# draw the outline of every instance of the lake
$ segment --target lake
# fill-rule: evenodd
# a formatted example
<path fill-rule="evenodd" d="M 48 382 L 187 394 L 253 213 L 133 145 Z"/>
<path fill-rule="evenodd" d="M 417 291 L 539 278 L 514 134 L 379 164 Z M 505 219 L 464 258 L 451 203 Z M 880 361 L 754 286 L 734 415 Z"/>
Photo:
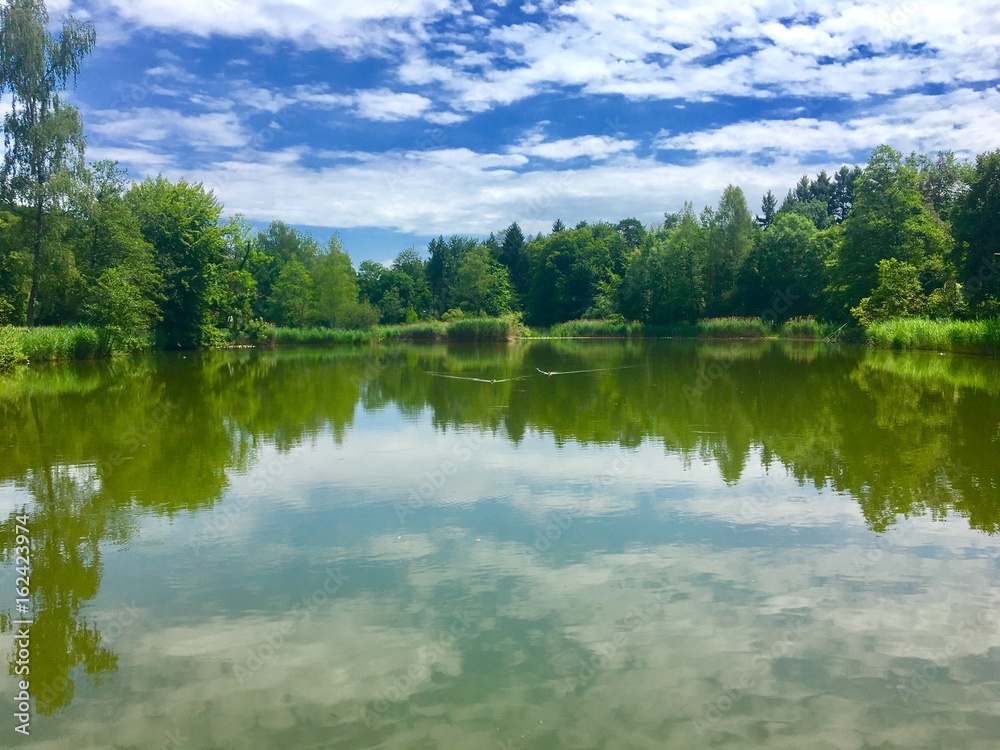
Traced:
<path fill-rule="evenodd" d="M 15 676 L 0 677 L 0 746 L 50 748 L 582 749 L 587 748 L 996 748 L 1000 730 L 1000 361 L 791 343 L 535 341 L 503 346 L 427 346 L 172 355 L 31 369 L 0 379 L 1 642 L 14 673 L 16 620 L 30 615 L 31 740 L 15 733 Z M 32 546 L 29 615 L 15 612 L 17 525 L 25 514 Z"/>

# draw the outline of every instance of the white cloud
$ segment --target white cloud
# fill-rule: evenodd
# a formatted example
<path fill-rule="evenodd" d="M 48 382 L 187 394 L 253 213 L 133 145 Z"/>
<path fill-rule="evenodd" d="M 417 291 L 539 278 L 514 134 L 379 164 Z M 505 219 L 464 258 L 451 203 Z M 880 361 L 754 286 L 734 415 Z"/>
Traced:
<path fill-rule="evenodd" d="M 675 98 L 698 101 L 725 95 L 769 97 L 774 95 L 864 97 L 873 93 L 899 92 L 930 83 L 951 84 L 994 80 L 1000 59 L 1000 24 L 992 0 L 970 0 L 961 4 L 939 5 L 925 1 L 872 3 L 867 0 L 819 0 L 805 5 L 787 0 L 770 0 L 752 5 L 734 0 L 706 4 L 692 0 L 637 0 L 597 3 L 592 0 L 540 4 L 546 15 L 489 29 L 483 38 L 482 17 L 474 13 L 470 4 L 435 0 L 383 0 L 351 4 L 304 0 L 291 4 L 268 0 L 223 0 L 211 3 L 200 0 L 104 0 L 98 7 L 106 24 L 111 17 L 121 24 L 206 36 L 259 37 L 310 47 L 328 47 L 361 57 L 393 55 L 398 79 L 406 84 L 441 83 L 458 108 L 474 113 L 563 87 L 578 87 L 586 94 L 622 94 L 632 99 Z M 449 17 L 448 32 L 431 30 L 429 23 Z M 450 58 L 429 58 L 431 49 L 451 53 Z"/>
<path fill-rule="evenodd" d="M 355 98 L 358 114 L 365 119 L 380 121 L 397 121 L 407 119 L 417 118 L 424 114 L 432 105 L 431 100 L 421 95 L 410 93 L 398 93 L 383 89 L 359 92 Z"/>
<path fill-rule="evenodd" d="M 588 157 L 594 160 L 602 160 L 619 153 L 632 151 L 638 146 L 638 142 L 633 140 L 622 140 L 608 136 L 584 136 L 547 142 L 542 135 L 536 133 L 527 137 L 510 149 L 512 152 L 554 161 L 565 161 L 581 157 Z"/>
<path fill-rule="evenodd" d="M 847 156 L 885 142 L 904 151 L 932 152 L 938 150 L 952 150 L 965 157 L 998 147 L 997 114 L 1000 109 L 1000 89 L 986 89 L 981 91 L 962 90 L 939 96 L 916 94 L 902 97 L 877 108 L 870 114 L 846 121 L 826 120 L 805 117 L 783 120 L 761 120 L 738 122 L 715 129 L 682 134 L 663 133 L 656 142 L 658 148 L 690 150 L 702 155 L 773 153 L 800 156 L 815 153 Z"/>
<path fill-rule="evenodd" d="M 240 122 L 232 113 L 220 112 L 204 114 L 184 115 L 174 110 L 157 108 L 141 108 L 126 112 L 110 110 L 93 112 L 93 118 L 96 122 L 89 125 L 88 130 L 98 137 L 90 140 L 97 145 L 105 145 L 104 141 L 114 141 L 115 145 L 131 145 L 171 142 L 177 145 L 199 149 L 231 149 L 244 147 L 250 140 Z"/>

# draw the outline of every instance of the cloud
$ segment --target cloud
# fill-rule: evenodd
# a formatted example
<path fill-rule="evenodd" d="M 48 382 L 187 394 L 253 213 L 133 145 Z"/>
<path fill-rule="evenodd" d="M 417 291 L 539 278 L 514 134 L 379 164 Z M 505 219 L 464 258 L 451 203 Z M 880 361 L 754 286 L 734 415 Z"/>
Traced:
<path fill-rule="evenodd" d="M 357 94 L 355 100 L 358 114 L 365 119 L 390 122 L 420 117 L 431 107 L 432 103 L 430 99 L 421 95 L 410 93 L 396 93 L 383 88 L 378 90 L 362 91 Z"/>
<path fill-rule="evenodd" d="M 128 145 L 159 143 L 206 150 L 242 148 L 250 140 L 240 121 L 231 113 L 222 112 L 186 115 L 171 109 L 153 108 L 139 108 L 126 112 L 111 110 L 93 112 L 93 121 L 87 128 L 98 137 L 98 144 L 107 141 Z"/>
<path fill-rule="evenodd" d="M 448 0 L 372 0 L 368 2 L 327 2 L 323 0 L 302 0 L 292 3 L 268 0 L 100 0 L 98 6 L 105 17 L 111 16 L 126 26 L 189 34 L 201 37 L 222 36 L 242 38 L 263 37 L 277 41 L 287 41 L 306 48 L 325 47 L 338 49 L 357 55 L 382 54 L 400 44 L 411 43 L 420 35 L 415 25 L 447 15 L 453 4 Z"/>
<path fill-rule="evenodd" d="M 980 91 L 962 90 L 939 96 L 917 94 L 901 97 L 878 107 L 870 114 L 843 121 L 803 117 L 792 119 L 758 120 L 738 122 L 714 129 L 680 134 L 662 133 L 655 143 L 657 148 L 686 150 L 706 155 L 769 153 L 800 156 L 819 153 L 849 158 L 851 154 L 871 149 L 875 145 L 887 143 L 905 151 L 929 152 L 939 150 L 952 150 L 963 157 L 996 148 L 996 112 L 1000 110 L 1000 89 L 991 88 Z"/>
<path fill-rule="evenodd" d="M 554 161 L 566 161 L 581 157 L 588 157 L 596 161 L 605 159 L 615 154 L 632 151 L 639 145 L 635 140 L 622 140 L 608 136 L 583 136 L 546 142 L 541 134 L 532 134 L 511 148 L 512 152 Z"/>

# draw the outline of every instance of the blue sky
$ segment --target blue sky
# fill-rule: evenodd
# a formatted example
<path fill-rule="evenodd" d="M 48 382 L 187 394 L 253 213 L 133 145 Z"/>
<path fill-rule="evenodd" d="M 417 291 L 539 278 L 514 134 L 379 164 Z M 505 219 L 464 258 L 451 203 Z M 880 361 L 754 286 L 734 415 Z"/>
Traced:
<path fill-rule="evenodd" d="M 294 0 L 49 0 L 53 19 L 68 11 L 96 23 L 99 47 L 86 63 L 73 99 L 83 111 L 91 160 L 114 158 L 137 180 L 149 174 L 205 182 L 227 207 L 257 223 L 278 219 L 325 236 L 337 230 L 353 258 L 385 261 L 439 233 L 485 235 L 517 220 L 528 233 L 546 231 L 557 217 L 569 224 L 634 216 L 649 224 L 691 199 L 697 208 L 714 203 L 729 182 L 743 186 L 753 210 L 768 188 L 781 195 L 804 173 L 865 162 L 871 149 L 884 141 L 906 152 L 952 149 L 964 158 L 1000 146 L 1000 10 L 995 0 L 943 4 L 928 0 L 712 2 L 493 0 Z"/>

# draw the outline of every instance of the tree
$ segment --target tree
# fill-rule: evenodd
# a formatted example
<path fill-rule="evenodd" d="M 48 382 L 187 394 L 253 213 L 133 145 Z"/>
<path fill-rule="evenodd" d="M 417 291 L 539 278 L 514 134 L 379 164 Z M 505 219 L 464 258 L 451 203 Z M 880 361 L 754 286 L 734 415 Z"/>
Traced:
<path fill-rule="evenodd" d="M 312 276 L 315 293 L 317 318 L 320 323 L 333 327 L 345 327 L 349 311 L 358 304 L 359 291 L 356 273 L 352 265 L 350 257 L 344 250 L 338 237 L 334 236 L 330 240 L 327 252 L 317 260 Z"/>
<path fill-rule="evenodd" d="M 532 274 L 532 285 L 528 303 L 529 318 L 538 325 L 546 325 L 582 317 L 589 312 L 607 308 L 606 301 L 616 296 L 615 288 L 625 270 L 626 242 L 614 226 L 606 223 L 599 223 L 592 226 L 558 232 L 529 245 Z M 599 304 L 599 295 L 605 300 L 605 304 Z"/>
<path fill-rule="evenodd" d="M 269 319 L 279 326 L 298 327 L 305 327 L 313 323 L 315 314 L 315 299 L 312 279 L 307 269 L 297 258 L 292 258 L 283 267 L 273 287 L 270 299 L 271 310 Z"/>
<path fill-rule="evenodd" d="M 565 230 L 565 225 L 561 219 L 557 219 L 554 223 L 551 231 L 553 234 L 561 232 Z"/>
<path fill-rule="evenodd" d="M 854 186 L 862 173 L 861 168 L 856 166 L 852 169 L 844 165 L 834 176 L 834 182 L 829 201 L 829 214 L 833 217 L 835 224 L 842 224 L 848 217 L 854 202 Z"/>
<path fill-rule="evenodd" d="M 454 291 L 457 286 L 457 270 L 463 256 L 477 247 L 480 243 L 474 239 L 455 235 L 446 240 L 442 236 L 430 242 L 428 248 L 430 256 L 427 268 L 427 274 L 434 302 L 434 311 L 439 315 L 458 306 L 455 297 Z"/>
<path fill-rule="evenodd" d="M 10 203 L 22 203 L 31 210 L 31 280 L 26 312 L 26 324 L 33 327 L 46 250 L 53 244 L 48 219 L 50 212 L 66 200 L 72 180 L 84 170 L 84 142 L 80 117 L 75 108 L 63 102 L 59 95 L 78 75 L 82 59 L 91 52 L 96 40 L 93 26 L 70 17 L 65 20 L 58 38 L 48 34 L 49 17 L 44 3 L 39 0 L 9 0 L 0 10 L 0 93 L 11 93 L 11 108 L 4 120 L 6 156 L 0 178 L 4 200 Z"/>
<path fill-rule="evenodd" d="M 391 267 L 392 270 L 406 275 L 412 282 L 412 290 L 409 294 L 407 317 L 419 319 L 430 317 L 433 306 L 433 299 L 430 289 L 427 271 L 427 263 L 414 248 L 409 248 L 400 252 L 394 260 Z"/>
<path fill-rule="evenodd" d="M 878 284 L 879 261 L 894 259 L 908 264 L 917 270 L 924 293 L 929 293 L 950 280 L 945 258 L 951 249 L 952 241 L 945 226 L 924 201 L 916 187 L 916 170 L 904 163 L 899 153 L 884 145 L 876 148 L 862 176 L 855 185 L 855 200 L 850 217 L 844 224 L 844 240 L 835 269 L 832 286 L 828 290 L 845 312 L 870 295 Z"/>
<path fill-rule="evenodd" d="M 519 305 L 523 306 L 529 293 L 531 281 L 529 260 L 527 255 L 525 238 L 519 225 L 515 222 L 510 225 L 503 233 L 499 257 L 499 261 L 507 270 L 511 284 L 516 295 Z"/>
<path fill-rule="evenodd" d="M 687 203 L 681 212 L 670 215 L 676 217 L 669 229 L 663 229 L 649 236 L 643 248 L 633 252 L 619 288 L 620 312 L 630 319 L 656 325 L 695 320 L 700 316 L 704 309 L 703 269 L 705 254 L 705 231 L 700 225 L 691 204 Z"/>
<path fill-rule="evenodd" d="M 877 268 L 878 284 L 870 296 L 863 299 L 851 312 L 861 325 L 866 326 L 873 323 L 894 318 L 909 317 L 922 314 L 927 306 L 927 300 L 922 290 L 918 270 L 914 265 L 892 258 L 879 261 Z"/>
<path fill-rule="evenodd" d="M 89 301 L 86 309 L 88 322 L 105 330 L 106 339 L 104 345 L 108 352 L 140 347 L 153 324 L 159 319 L 160 312 L 155 302 L 144 294 L 126 266 L 114 266 L 104 271 L 91 287 Z"/>
<path fill-rule="evenodd" d="M 780 321 L 793 316 L 802 316 L 814 312 L 815 301 L 812 297 L 815 290 L 822 287 L 822 265 L 814 261 L 809 252 L 810 240 L 817 230 L 811 220 L 789 211 L 778 214 L 770 229 L 759 236 L 741 271 L 739 299 L 744 310 L 759 315 L 770 312 L 772 321 Z"/>
<path fill-rule="evenodd" d="M 945 220 L 951 220 L 953 211 L 969 188 L 968 180 L 972 178 L 970 170 L 956 160 L 955 154 L 951 151 L 939 151 L 934 159 L 924 155 L 911 154 L 906 163 L 917 170 L 917 189 L 940 217 Z"/>
<path fill-rule="evenodd" d="M 645 228 L 639 220 L 633 217 L 621 220 L 615 228 L 622 236 L 625 241 L 629 252 L 639 248 L 643 245 L 646 234 Z"/>
<path fill-rule="evenodd" d="M 75 264 L 84 278 L 86 311 L 86 318 L 96 325 L 102 325 L 103 314 L 94 314 L 100 299 L 111 296 L 120 302 L 131 295 L 146 302 L 134 305 L 138 312 L 124 328 L 134 337 L 140 335 L 138 320 L 150 324 L 160 319 L 159 306 L 163 281 L 154 262 L 154 248 L 144 237 L 138 221 L 126 202 L 127 178 L 116 163 L 106 161 L 95 164 L 85 175 L 85 184 L 79 192 L 75 220 L 64 240 L 71 245 Z M 108 318 L 108 325 L 114 326 L 113 318 Z"/>
<path fill-rule="evenodd" d="M 738 271 L 753 245 L 756 223 L 748 208 L 743 191 L 738 187 L 730 185 L 724 190 L 717 211 L 705 213 L 705 224 L 709 231 L 709 244 L 705 267 L 707 302 L 710 314 L 719 314 L 725 312 L 731 303 L 731 297 L 735 287 Z"/>
<path fill-rule="evenodd" d="M 767 230 L 774 220 L 774 217 L 777 210 L 777 201 L 772 191 L 769 190 L 762 198 L 761 215 L 756 217 L 757 222 L 762 230 Z"/>
<path fill-rule="evenodd" d="M 486 245 L 480 245 L 464 255 L 459 264 L 457 275 L 457 287 L 455 291 L 457 306 L 466 313 L 499 316 L 510 312 L 511 294 L 508 272 L 502 265 L 492 259 Z"/>
<path fill-rule="evenodd" d="M 144 239 L 152 245 L 156 268 L 164 283 L 160 337 L 164 345 L 173 348 L 194 348 L 215 343 L 218 336 L 216 331 L 217 317 L 213 316 L 211 303 L 225 258 L 225 244 L 220 224 L 221 208 L 212 193 L 205 190 L 202 185 L 184 182 L 172 183 L 161 176 L 154 180 L 149 178 L 131 188 L 124 198 L 137 220 Z"/>
<path fill-rule="evenodd" d="M 0 326 L 7 324 L 20 324 L 24 319 L 30 285 L 30 280 L 28 271 L 29 261 L 22 247 L 18 230 L 20 218 L 13 214 L 5 211 L 0 211 Z"/>
<path fill-rule="evenodd" d="M 1000 311 L 1000 150 L 982 154 L 977 158 L 974 171 L 970 178 L 969 190 L 963 195 L 956 209 L 954 225 L 959 247 L 955 262 L 961 270 L 973 310 L 978 314 L 997 315 Z"/>

